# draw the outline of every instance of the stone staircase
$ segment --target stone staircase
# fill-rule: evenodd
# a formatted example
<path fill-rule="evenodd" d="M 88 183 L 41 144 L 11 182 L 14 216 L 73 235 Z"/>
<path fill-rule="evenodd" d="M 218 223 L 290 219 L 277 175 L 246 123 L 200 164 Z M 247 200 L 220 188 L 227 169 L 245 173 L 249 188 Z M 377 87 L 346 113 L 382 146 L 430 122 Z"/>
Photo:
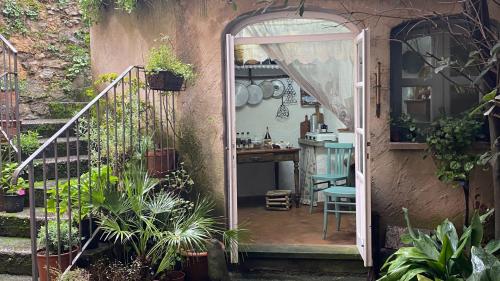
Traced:
<path fill-rule="evenodd" d="M 31 252 L 29 207 L 28 196 L 26 198 L 24 212 L 11 214 L 0 212 L 0 280 L 31 280 Z M 57 138 L 57 147 L 53 146 L 47 151 L 45 161 L 47 165 L 47 189 L 55 188 L 55 160 L 54 156 L 57 148 L 57 164 L 59 182 L 60 184 L 68 180 L 67 168 L 68 158 L 65 153 L 69 147 L 69 168 L 70 172 L 69 177 L 71 178 L 76 176 L 76 147 L 77 139 L 73 129 L 69 138 Z M 38 119 L 34 120 L 22 120 L 21 132 L 25 132 L 29 130 L 38 132 L 41 137 L 39 141 L 40 146 L 70 119 Z M 36 159 L 34 168 L 35 176 L 35 195 L 37 223 L 40 226 L 44 221 L 43 195 L 44 191 L 43 180 L 43 159 Z M 85 140 L 80 140 L 80 171 L 84 172 L 88 166 L 87 147 Z M 54 215 L 49 214 L 48 219 L 53 219 Z M 23 160 L 27 158 L 30 155 L 23 155 Z"/>

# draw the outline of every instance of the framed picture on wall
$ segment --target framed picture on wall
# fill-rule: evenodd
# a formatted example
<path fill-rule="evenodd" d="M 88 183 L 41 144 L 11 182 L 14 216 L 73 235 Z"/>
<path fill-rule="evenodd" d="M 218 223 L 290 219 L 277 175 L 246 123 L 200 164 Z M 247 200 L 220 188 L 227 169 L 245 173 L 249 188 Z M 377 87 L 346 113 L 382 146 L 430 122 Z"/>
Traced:
<path fill-rule="evenodd" d="M 306 107 L 311 107 L 316 105 L 320 105 L 320 104 L 315 97 L 312 96 L 302 89 L 300 89 L 300 94 L 301 106 Z"/>

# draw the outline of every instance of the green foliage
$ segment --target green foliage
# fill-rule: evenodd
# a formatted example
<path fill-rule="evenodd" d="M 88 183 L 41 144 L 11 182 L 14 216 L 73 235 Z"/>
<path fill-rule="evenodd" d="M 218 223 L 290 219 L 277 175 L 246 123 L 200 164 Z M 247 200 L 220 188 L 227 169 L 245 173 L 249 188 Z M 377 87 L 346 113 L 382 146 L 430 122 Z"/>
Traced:
<path fill-rule="evenodd" d="M 71 62 L 70 66 L 66 70 L 66 78 L 70 80 L 75 79 L 79 75 L 85 73 L 89 69 L 90 63 L 90 56 L 88 50 L 77 45 L 69 45 L 68 50 Z"/>
<path fill-rule="evenodd" d="M 171 172 L 165 176 L 165 184 L 170 188 L 176 190 L 186 191 L 189 192 L 194 184 L 194 182 L 191 176 L 184 168 L 184 163 L 180 163 L 179 168 L 176 170 Z"/>
<path fill-rule="evenodd" d="M 406 141 L 412 142 L 416 142 L 418 138 L 422 136 L 421 130 L 417 126 L 415 120 L 409 115 L 403 113 L 399 117 L 395 118 L 391 118 L 390 122 L 391 128 L 391 132 L 398 131 L 400 139 L 399 141 L 407 142 Z"/>
<path fill-rule="evenodd" d="M 99 20 L 99 13 L 101 8 L 108 5 L 112 4 L 115 9 L 122 10 L 130 14 L 136 7 L 139 0 L 79 0 L 80 8 L 81 8 L 84 19 L 87 23 L 87 24 L 91 24 Z"/>
<path fill-rule="evenodd" d="M 149 53 L 148 61 L 145 67 L 146 71 L 151 72 L 155 72 L 163 70 L 167 70 L 172 72 L 183 77 L 186 81 L 191 82 L 195 79 L 195 75 L 194 70 L 192 65 L 183 63 L 179 58 L 177 58 L 172 49 L 169 45 L 164 44 L 156 48 L 152 48 Z"/>
<path fill-rule="evenodd" d="M 20 138 L 21 150 L 24 155 L 30 155 L 40 146 L 39 139 L 39 134 L 37 131 L 33 131 L 29 130 L 29 131 L 22 133 L 21 132 Z"/>
<path fill-rule="evenodd" d="M 99 214 L 99 223 L 105 239 L 117 242 L 132 248 L 136 257 L 140 259 L 147 257 L 151 258 L 151 264 L 156 265 L 158 273 L 172 268 L 181 251 L 196 250 L 202 250 L 205 246 L 205 240 L 210 238 L 219 231 L 217 221 L 209 215 L 212 211 L 214 205 L 211 201 L 202 199 L 195 203 L 184 200 L 177 196 L 165 191 L 156 189 L 159 183 L 158 179 L 149 178 L 142 162 L 137 164 L 129 166 L 124 173 L 122 186 L 107 196 Z"/>
<path fill-rule="evenodd" d="M 459 118 L 445 117 L 438 120 L 432 124 L 427 140 L 428 148 L 428 152 L 433 155 L 437 163 L 438 169 L 436 174 L 441 181 L 449 183 L 449 182 L 464 181 L 468 180 L 470 173 L 477 163 L 479 155 L 471 151 L 471 146 L 476 139 L 480 131 L 482 124 L 481 120 L 473 116 L 465 115 Z"/>
<path fill-rule="evenodd" d="M 80 178 L 80 183 L 78 186 L 78 180 L 74 179 L 64 183 L 59 186 L 58 191 L 54 188 L 48 191 L 47 211 L 51 213 L 56 213 L 58 209 L 60 215 L 66 214 L 69 209 L 67 204 L 71 201 L 73 220 L 78 222 L 88 216 L 92 211 L 104 203 L 106 195 L 106 189 L 117 184 L 118 180 L 117 176 L 113 176 L 113 170 L 108 166 L 101 166 L 100 169 L 95 168 L 91 168 L 89 172 L 83 174 Z"/>
<path fill-rule="evenodd" d="M 25 193 L 25 189 L 29 188 L 28 187 L 28 184 L 24 179 L 20 177 L 17 182 L 17 184 L 12 184 L 12 175 L 15 170 L 18 166 L 18 164 L 14 162 L 15 163 L 11 163 L 5 162 L 3 165 L 2 172 L 0 180 L 0 187 L 3 188 L 5 193 L 8 194 L 13 194 L 24 195 Z"/>
<path fill-rule="evenodd" d="M 19 33 L 25 35 L 27 34 L 28 30 L 26 23 L 27 20 L 37 20 L 39 15 L 40 3 L 36 0 L 4 0 L 2 7 L 2 14 L 5 18 L 6 25 L 3 32 L 9 35 L 13 33 Z"/>
<path fill-rule="evenodd" d="M 90 281 L 90 274 L 86 270 L 79 268 L 77 268 L 70 271 L 63 275 L 60 275 L 57 280 L 58 281 Z"/>
<path fill-rule="evenodd" d="M 403 209 L 408 228 L 409 234 L 401 238 L 403 242 L 412 244 L 412 246 L 401 248 L 387 260 L 382 268 L 384 275 L 377 281 L 420 281 L 424 280 L 439 281 L 455 281 L 464 280 L 477 281 L 475 280 L 493 281 L 497 280 L 500 264 L 498 260 L 493 254 L 500 249 L 500 241 L 491 241 L 483 249 L 481 245 L 483 238 L 483 222 L 491 215 L 492 211 L 482 216 L 475 214 L 469 227 L 465 228 L 463 234 L 459 237 L 455 227 L 450 221 L 446 220 L 436 228 L 434 235 L 428 235 L 421 232 L 415 232 L 412 228 L 408 216 L 408 211 Z M 477 279 L 480 277 L 485 279 Z"/>
<path fill-rule="evenodd" d="M 38 242 L 38 249 L 48 251 L 50 256 L 58 253 L 58 249 L 60 249 L 61 253 L 69 252 L 70 250 L 79 245 L 78 230 L 77 228 L 69 225 L 68 221 L 61 220 L 58 228 L 57 221 L 48 221 L 47 225 L 43 225 L 38 232 L 37 240 Z M 59 229 L 59 235 L 57 234 Z"/>

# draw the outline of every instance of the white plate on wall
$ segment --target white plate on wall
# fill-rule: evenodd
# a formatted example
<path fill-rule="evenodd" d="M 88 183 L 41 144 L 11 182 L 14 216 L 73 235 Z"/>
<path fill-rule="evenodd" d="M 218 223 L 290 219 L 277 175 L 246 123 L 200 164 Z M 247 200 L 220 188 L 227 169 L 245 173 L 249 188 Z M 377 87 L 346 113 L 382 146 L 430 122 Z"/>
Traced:
<path fill-rule="evenodd" d="M 263 93 L 262 89 L 258 85 L 252 84 L 247 87 L 249 94 L 247 103 L 251 105 L 256 105 L 262 102 L 263 98 Z"/>
<path fill-rule="evenodd" d="M 248 101 L 249 97 L 249 92 L 246 86 L 242 84 L 238 83 L 236 83 L 235 90 L 235 106 L 237 107 L 241 107 L 245 105 Z"/>

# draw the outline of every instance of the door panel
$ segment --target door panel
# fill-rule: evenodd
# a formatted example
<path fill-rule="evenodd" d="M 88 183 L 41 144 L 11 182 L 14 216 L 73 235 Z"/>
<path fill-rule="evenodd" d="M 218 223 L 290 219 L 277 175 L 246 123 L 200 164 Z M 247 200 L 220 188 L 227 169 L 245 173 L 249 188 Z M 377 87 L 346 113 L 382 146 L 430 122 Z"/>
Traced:
<path fill-rule="evenodd" d="M 367 75 L 368 66 L 368 45 L 369 39 L 367 30 L 363 30 L 356 38 L 356 46 L 355 89 L 355 156 L 356 162 L 355 166 L 356 198 L 356 243 L 359 251 L 364 261 L 365 266 L 372 266 L 371 235 L 371 204 L 370 181 L 368 163 L 369 147 L 367 146 L 368 128 L 367 118 L 369 106 L 369 87 L 368 85 L 369 79 Z"/>
<path fill-rule="evenodd" d="M 235 92 L 234 41 L 234 36 L 227 33 L 226 38 L 226 108 L 227 137 L 226 142 L 226 164 L 228 188 L 226 196 L 227 200 L 229 223 L 229 229 L 235 229 L 238 227 L 237 198 L 237 190 L 236 155 L 235 138 L 236 140 L 235 117 L 235 107 L 234 100 Z M 238 263 L 238 250 L 237 245 L 232 245 L 231 260 L 232 263 Z"/>

